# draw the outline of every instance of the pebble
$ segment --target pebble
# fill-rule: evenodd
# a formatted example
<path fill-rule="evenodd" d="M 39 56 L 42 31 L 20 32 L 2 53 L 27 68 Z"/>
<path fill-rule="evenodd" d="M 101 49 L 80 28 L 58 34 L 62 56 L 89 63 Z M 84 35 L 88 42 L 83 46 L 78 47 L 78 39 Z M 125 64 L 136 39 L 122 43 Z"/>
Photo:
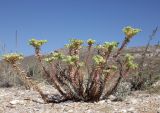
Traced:
<path fill-rule="evenodd" d="M 135 110 L 136 109 L 132 107 L 126 110 L 131 113 L 136 113 Z"/>
<path fill-rule="evenodd" d="M 110 99 L 112 101 L 113 101 L 117 98 L 115 97 L 117 96 L 111 95 L 107 98 Z"/>
<path fill-rule="evenodd" d="M 24 103 L 24 101 L 20 100 L 13 100 L 9 102 L 11 103 L 9 104 L 14 105 L 19 104 L 23 105 Z"/>
<path fill-rule="evenodd" d="M 67 112 L 68 113 L 74 113 L 74 111 L 72 109 Z"/>
<path fill-rule="evenodd" d="M 90 109 L 85 112 L 86 113 L 94 113 L 92 109 L 91 111 Z"/>
<path fill-rule="evenodd" d="M 136 99 L 132 98 L 130 100 L 131 104 L 137 104 L 138 102 Z"/>
<path fill-rule="evenodd" d="M 107 101 L 104 100 L 102 100 L 97 103 L 99 104 L 103 104 Z"/>
<path fill-rule="evenodd" d="M 112 101 L 108 99 L 107 102 L 108 104 L 112 103 Z"/>

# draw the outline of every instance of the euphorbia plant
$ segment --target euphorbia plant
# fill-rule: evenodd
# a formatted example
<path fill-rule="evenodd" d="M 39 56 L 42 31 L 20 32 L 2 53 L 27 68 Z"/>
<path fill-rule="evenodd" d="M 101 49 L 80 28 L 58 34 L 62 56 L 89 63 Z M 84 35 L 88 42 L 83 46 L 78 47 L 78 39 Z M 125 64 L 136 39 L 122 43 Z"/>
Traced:
<path fill-rule="evenodd" d="M 115 57 L 119 57 L 118 56 L 123 48 L 128 44 L 133 37 L 134 36 L 140 32 L 141 32 L 141 30 L 136 28 L 133 28 L 129 26 L 125 27 L 124 27 L 122 31 L 124 32 L 125 36 L 125 38 L 121 46 L 118 50 L 117 55 L 116 53 Z"/>
<path fill-rule="evenodd" d="M 41 48 L 42 45 L 48 42 L 46 41 L 48 40 L 37 40 L 33 38 L 30 40 L 29 41 L 29 45 L 31 45 L 35 50 L 35 55 L 39 62 L 42 67 L 42 68 L 45 73 L 47 77 L 46 76 L 47 80 L 49 78 L 49 74 L 46 69 L 42 61 Z"/>
<path fill-rule="evenodd" d="M 23 59 L 23 55 L 22 54 L 14 53 L 9 53 L 11 54 L 6 54 L 2 56 L 2 60 L 3 60 L 8 63 L 12 65 L 13 69 L 21 76 L 18 78 L 22 79 L 22 80 L 24 83 L 25 87 L 30 89 L 32 88 L 36 91 L 40 93 L 41 97 L 43 98 L 45 102 L 48 102 L 47 97 L 48 96 L 44 94 L 39 87 L 36 82 L 31 79 L 27 76 L 27 73 L 17 64 L 19 64 L 18 61 Z"/>
<path fill-rule="evenodd" d="M 121 53 L 121 50 L 126 46 L 133 36 L 137 34 L 137 33 L 141 31 L 139 29 L 135 29 L 131 27 L 126 27 L 122 30 L 125 34 L 125 38 L 122 44 L 119 49 L 115 49 L 119 47 L 117 42 L 106 42 L 101 45 L 95 46 L 94 47 L 95 41 L 96 40 L 90 39 L 87 40 L 87 51 L 84 51 L 88 54 L 82 59 L 80 57 L 80 51 L 84 49 L 83 45 L 84 41 L 83 40 L 75 39 L 71 39 L 67 45 L 66 45 L 68 53 L 66 54 L 62 53 L 58 51 L 52 53 L 45 58 L 43 59 L 40 53 L 41 47 L 41 46 L 48 41 L 44 40 L 40 40 L 32 39 L 28 43 L 33 46 L 35 50 L 35 53 L 43 68 L 43 70 L 46 74 L 48 79 L 60 93 L 61 94 L 59 100 L 55 98 L 49 98 L 51 99 L 47 102 L 59 102 L 67 100 L 82 101 L 97 101 L 104 98 L 112 93 L 117 87 L 117 86 L 123 77 L 128 74 L 128 72 L 132 69 L 137 69 L 137 65 L 132 61 L 134 60 L 132 56 L 128 54 L 124 57 L 119 57 Z M 114 84 L 110 89 L 109 91 L 105 91 L 105 87 L 107 87 L 106 83 L 108 82 L 110 77 L 117 77 L 117 81 Z M 48 64 L 49 69 L 48 69 L 43 65 L 42 61 L 46 61 Z M 98 54 L 92 55 L 91 55 L 91 49 L 96 50 Z M 92 66 L 89 65 L 89 61 L 93 61 Z"/>
<path fill-rule="evenodd" d="M 38 57 L 40 54 L 40 50 L 42 45 L 48 42 L 46 41 L 48 40 L 37 40 L 33 38 L 34 39 L 29 40 L 29 45 L 31 45 L 35 48 L 35 52 Z"/>

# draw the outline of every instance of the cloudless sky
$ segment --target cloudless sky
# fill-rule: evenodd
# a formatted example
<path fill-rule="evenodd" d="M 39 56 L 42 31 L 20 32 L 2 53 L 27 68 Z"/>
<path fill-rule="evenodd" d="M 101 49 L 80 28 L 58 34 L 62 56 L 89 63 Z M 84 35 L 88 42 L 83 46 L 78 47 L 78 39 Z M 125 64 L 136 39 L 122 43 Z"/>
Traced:
<path fill-rule="evenodd" d="M 76 38 L 86 40 L 90 38 L 96 39 L 97 43 L 101 43 L 105 41 L 115 41 L 122 42 L 124 35 L 122 32 L 122 27 L 129 25 L 137 28 L 141 28 L 142 32 L 137 35 L 130 43 L 129 46 L 142 46 L 147 43 L 148 37 L 156 26 L 160 26 L 160 0 L 0 0 L 0 44 L 6 44 L 6 52 L 16 51 L 15 36 L 17 29 L 18 35 L 18 52 L 24 53 L 26 55 L 30 55 L 34 53 L 32 47 L 28 46 L 27 41 L 33 37 L 40 39 L 47 39 L 49 42 L 41 48 L 45 54 L 56 49 L 61 48 L 67 43 L 69 38 Z M 160 33 L 158 32 L 156 36 L 158 38 L 152 43 L 156 43 L 160 38 Z"/>

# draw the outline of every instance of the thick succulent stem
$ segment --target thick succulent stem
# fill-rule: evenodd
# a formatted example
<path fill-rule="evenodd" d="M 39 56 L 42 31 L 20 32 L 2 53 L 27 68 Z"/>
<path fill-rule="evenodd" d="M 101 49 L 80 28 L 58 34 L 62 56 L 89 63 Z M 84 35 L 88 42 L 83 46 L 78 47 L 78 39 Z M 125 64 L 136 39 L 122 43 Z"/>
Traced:
<path fill-rule="evenodd" d="M 105 74 L 103 79 L 101 78 L 102 79 L 101 82 L 99 96 L 99 98 L 103 96 L 104 95 L 102 95 L 104 91 L 106 86 L 106 82 L 108 79 L 110 75 L 110 73 L 107 73 Z"/>
<path fill-rule="evenodd" d="M 35 53 L 36 57 L 38 60 L 41 66 L 43 71 L 44 71 L 46 77 L 44 77 L 48 80 L 47 81 L 51 83 L 50 76 L 49 72 L 47 71 L 42 61 L 42 55 L 40 53 L 40 49 L 35 49 Z"/>
<path fill-rule="evenodd" d="M 91 53 L 91 47 L 93 46 L 88 46 L 88 50 L 87 55 L 85 60 L 85 64 L 89 75 L 90 71 L 90 70 L 89 67 L 90 69 L 88 62 L 89 64 L 89 60 Z"/>
<path fill-rule="evenodd" d="M 54 65 L 52 63 L 51 65 L 51 69 L 52 73 L 51 74 L 51 78 L 53 82 L 53 84 L 58 91 L 59 91 L 61 95 L 66 96 L 66 94 L 64 90 L 63 88 L 62 90 L 62 87 L 60 83 L 58 81 L 56 74 L 57 73 Z"/>
<path fill-rule="evenodd" d="M 115 83 L 109 91 L 105 94 L 103 98 L 105 98 L 112 94 L 117 88 L 117 87 L 119 84 L 122 78 L 122 76 L 120 74 L 119 76 Z"/>
<path fill-rule="evenodd" d="M 44 94 L 36 83 L 37 82 L 35 82 L 29 78 L 28 79 L 27 74 L 24 70 L 23 72 L 18 65 L 14 63 L 15 64 L 12 64 L 13 67 L 18 74 L 19 74 L 21 79 L 22 79 L 26 86 L 30 87 L 28 88 L 33 88 L 33 90 L 37 91 L 37 93 L 38 91 L 44 101 L 47 102 L 48 102 L 47 95 Z"/>
<path fill-rule="evenodd" d="M 113 57 L 117 58 L 123 49 L 128 43 L 130 41 L 129 38 L 125 37 L 124 41 L 123 41 L 121 46 L 118 50 L 116 55 Z"/>
<path fill-rule="evenodd" d="M 91 76 L 88 82 L 86 92 L 87 96 L 86 100 L 89 101 L 95 101 L 99 100 L 99 96 L 98 96 L 100 89 L 99 90 L 100 86 L 100 78 L 101 70 L 99 69 L 94 69 L 92 73 L 91 72 Z"/>
<path fill-rule="evenodd" d="M 118 73 L 114 73 L 114 76 L 119 74 L 119 75 L 116 81 L 112 87 L 111 87 L 109 91 L 107 91 L 105 95 L 102 97 L 103 99 L 107 97 L 113 93 L 117 88 L 121 81 L 124 76 L 126 76 L 127 73 L 128 75 L 129 69 L 128 67 L 125 71 L 124 69 L 125 63 L 121 64 L 123 63 L 119 60 L 117 60 L 117 63 L 121 66 L 119 68 L 119 72 Z"/>

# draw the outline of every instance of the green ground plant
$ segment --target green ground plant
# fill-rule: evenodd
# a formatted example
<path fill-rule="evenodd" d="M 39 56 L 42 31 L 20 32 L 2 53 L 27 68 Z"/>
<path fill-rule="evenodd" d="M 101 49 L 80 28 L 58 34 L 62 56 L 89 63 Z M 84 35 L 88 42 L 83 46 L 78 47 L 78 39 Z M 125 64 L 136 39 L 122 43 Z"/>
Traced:
<path fill-rule="evenodd" d="M 23 59 L 22 55 L 16 53 L 14 54 L 7 54 L 3 56 L 3 60 L 12 65 L 16 72 L 19 73 L 20 77 L 28 88 L 32 88 L 40 93 L 45 102 L 49 103 L 50 102 L 60 102 L 68 100 L 78 101 L 82 101 L 91 102 L 98 101 L 107 97 L 115 91 L 122 78 L 126 76 L 132 70 L 137 69 L 138 65 L 134 63 L 134 57 L 129 54 L 124 55 L 126 56 L 121 56 L 121 53 L 124 48 L 130 41 L 135 35 L 141 31 L 140 29 L 135 29 L 129 26 L 122 29 L 125 35 L 125 39 L 119 49 L 117 42 L 105 42 L 101 45 L 95 46 L 95 40 L 89 39 L 87 41 L 87 45 L 88 51 L 85 59 L 80 59 L 81 48 L 86 48 L 86 46 L 83 46 L 84 40 L 74 39 L 69 40 L 69 44 L 65 45 L 69 53 L 65 54 L 57 51 L 52 53 L 45 58 L 41 55 L 41 46 L 47 42 L 46 40 L 39 40 L 33 39 L 29 40 L 29 44 L 34 47 L 35 51 L 35 55 L 40 63 L 45 74 L 44 75 L 47 80 L 59 91 L 60 95 L 58 96 L 49 96 L 44 94 L 35 82 L 31 79 L 27 77 L 27 73 L 18 65 L 18 61 Z M 117 78 L 110 89 L 110 90 L 106 91 L 104 87 L 108 87 L 106 84 L 109 80 L 110 77 L 115 77 Z M 97 55 L 91 56 L 91 49 L 95 49 L 97 51 Z M 44 65 L 44 61 L 48 63 L 48 66 Z M 88 62 L 93 61 L 91 67 Z"/>

